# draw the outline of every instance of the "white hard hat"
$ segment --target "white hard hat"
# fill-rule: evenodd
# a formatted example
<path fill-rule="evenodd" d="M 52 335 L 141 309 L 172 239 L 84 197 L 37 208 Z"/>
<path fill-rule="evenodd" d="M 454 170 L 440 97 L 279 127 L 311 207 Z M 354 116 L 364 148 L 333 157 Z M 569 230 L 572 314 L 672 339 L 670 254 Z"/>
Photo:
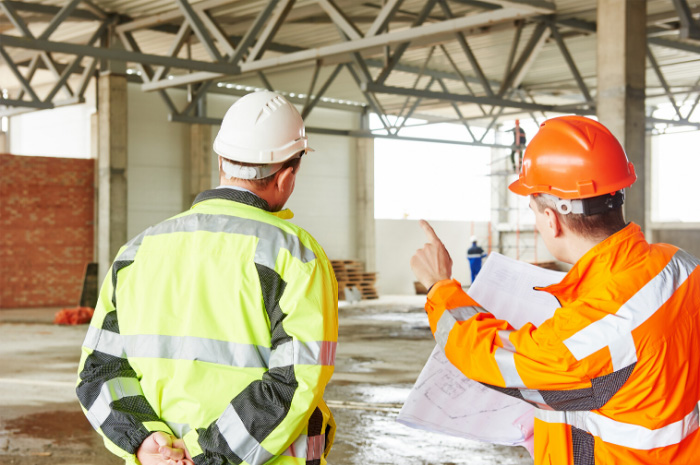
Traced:
<path fill-rule="evenodd" d="M 283 162 L 303 152 L 313 151 L 309 147 L 302 118 L 296 108 L 281 95 L 266 90 L 247 94 L 234 103 L 227 111 L 213 145 L 214 151 L 223 158 L 236 162 L 255 164 L 275 164 Z"/>
<path fill-rule="evenodd" d="M 473 235 L 470 238 L 470 242 L 477 242 L 477 236 Z"/>

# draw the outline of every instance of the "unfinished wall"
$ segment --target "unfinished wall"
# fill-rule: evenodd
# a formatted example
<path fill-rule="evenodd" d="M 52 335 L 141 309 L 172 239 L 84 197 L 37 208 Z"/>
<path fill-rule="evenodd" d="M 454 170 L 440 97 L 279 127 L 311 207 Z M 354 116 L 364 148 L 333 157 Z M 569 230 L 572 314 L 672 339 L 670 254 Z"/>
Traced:
<path fill-rule="evenodd" d="M 379 271 L 377 286 L 379 294 L 415 294 L 414 284 L 415 278 L 410 268 L 409 262 L 414 253 L 428 241 L 417 220 L 376 220 L 376 231 L 377 271 Z M 469 240 L 472 234 L 477 236 L 479 245 L 488 252 L 488 223 L 481 223 L 446 221 L 429 221 L 445 245 L 453 260 L 453 278 L 459 280 L 464 286 L 470 284 L 471 278 L 466 253 L 471 244 Z"/>
<path fill-rule="evenodd" d="M 676 229 L 653 229 L 653 243 L 667 243 L 681 248 L 696 257 L 700 257 L 700 229 L 684 228 L 680 228 Z"/>
<path fill-rule="evenodd" d="M 94 177 L 94 159 L 75 159 L 5 155 L 0 155 L 0 271 L 0 308 L 76 306 L 79 302 L 86 264 L 93 261 Z"/>

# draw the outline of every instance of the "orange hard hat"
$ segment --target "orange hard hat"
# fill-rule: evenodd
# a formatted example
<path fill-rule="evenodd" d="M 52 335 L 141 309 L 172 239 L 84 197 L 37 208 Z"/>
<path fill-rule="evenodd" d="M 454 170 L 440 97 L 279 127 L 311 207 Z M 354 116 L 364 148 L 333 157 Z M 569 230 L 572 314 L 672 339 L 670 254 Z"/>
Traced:
<path fill-rule="evenodd" d="M 581 116 L 565 116 L 550 119 L 542 123 L 538 132 L 532 139 L 525 151 L 518 180 L 509 185 L 509 189 L 516 194 L 523 195 L 546 193 L 565 199 L 583 199 L 612 193 L 631 186 L 637 178 L 633 165 L 628 159 L 621 145 L 608 129 L 597 121 Z"/>

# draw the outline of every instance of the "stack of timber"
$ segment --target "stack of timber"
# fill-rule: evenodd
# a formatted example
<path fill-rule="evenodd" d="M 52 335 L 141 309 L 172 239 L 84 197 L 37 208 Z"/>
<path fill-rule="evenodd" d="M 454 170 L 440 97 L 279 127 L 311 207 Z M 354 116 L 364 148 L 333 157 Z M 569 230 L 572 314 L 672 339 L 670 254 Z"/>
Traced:
<path fill-rule="evenodd" d="M 360 291 L 363 299 L 377 299 L 378 297 L 375 286 L 377 273 L 364 271 L 364 262 L 349 260 L 331 260 L 332 265 L 338 282 L 338 300 L 346 300 L 345 291 L 346 288 L 355 288 Z"/>

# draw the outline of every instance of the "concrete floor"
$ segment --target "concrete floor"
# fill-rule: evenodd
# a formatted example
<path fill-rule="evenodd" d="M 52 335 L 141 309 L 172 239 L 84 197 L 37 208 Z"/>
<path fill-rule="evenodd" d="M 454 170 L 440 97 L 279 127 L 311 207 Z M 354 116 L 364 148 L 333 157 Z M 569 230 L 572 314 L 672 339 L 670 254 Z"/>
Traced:
<path fill-rule="evenodd" d="M 491 464 L 518 465 L 533 464 L 525 448 L 490 445 L 409 428 L 396 422 L 396 416 L 434 345 L 422 307 L 423 299 L 419 296 L 381 298 L 350 305 L 343 302 L 340 309 L 340 331 L 335 373 L 325 395 L 338 423 L 338 432 L 329 459 L 331 465 L 399 464 L 406 465 L 449 464 Z M 0 375 L 0 465 L 115 465 L 123 462 L 107 452 L 83 415 L 74 396 L 75 379 L 81 343 L 87 326 L 72 327 L 56 326 L 51 323 L 56 309 L 25 309 L 21 310 L 0 310 L 0 356 L 3 360 Z"/>

